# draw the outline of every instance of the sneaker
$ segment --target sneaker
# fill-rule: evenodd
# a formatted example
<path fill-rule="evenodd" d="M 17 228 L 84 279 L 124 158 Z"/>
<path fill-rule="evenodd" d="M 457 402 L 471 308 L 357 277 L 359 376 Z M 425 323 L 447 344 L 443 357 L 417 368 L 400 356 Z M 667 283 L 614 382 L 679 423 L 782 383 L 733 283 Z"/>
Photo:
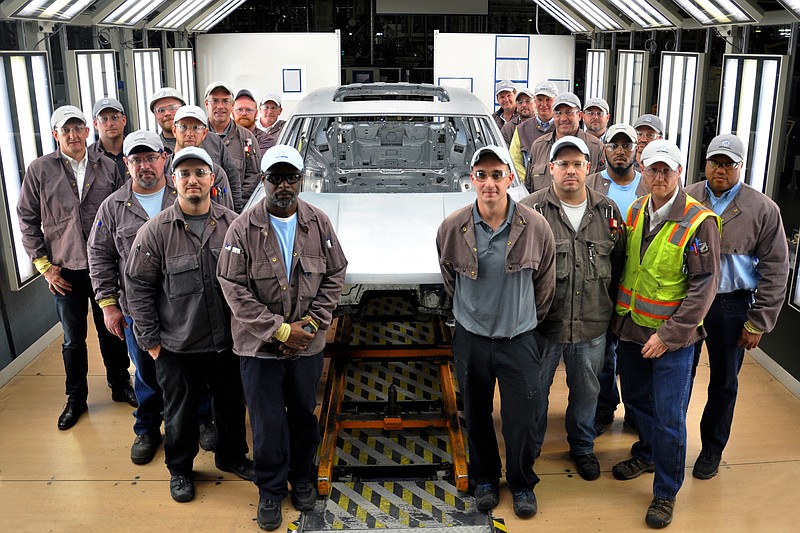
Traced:
<path fill-rule="evenodd" d="M 282 524 L 282 517 L 280 503 L 276 500 L 264 499 L 260 499 L 257 511 L 257 521 L 260 528 L 269 531 L 276 530 Z"/>
<path fill-rule="evenodd" d="M 190 502 L 195 496 L 193 481 L 189 477 L 181 475 L 172 475 L 170 481 L 170 493 L 172 498 L 177 502 Z"/>
<path fill-rule="evenodd" d="M 494 509 L 499 503 L 498 485 L 491 483 L 479 483 L 475 489 L 474 496 L 476 508 L 481 511 L 488 511 Z"/>
<path fill-rule="evenodd" d="M 594 422 L 594 429 L 597 437 L 604 433 L 608 426 L 612 424 L 614 420 L 615 415 L 613 410 L 607 409 L 597 409 Z"/>
<path fill-rule="evenodd" d="M 313 483 L 309 482 L 300 482 L 292 484 L 291 499 L 292 503 L 296 510 L 301 511 L 309 511 L 313 509 L 317 500 L 317 490 Z"/>
<path fill-rule="evenodd" d="M 721 460 L 721 455 L 702 449 L 693 468 L 692 475 L 696 478 L 705 480 L 710 479 L 717 475 L 719 464 Z"/>
<path fill-rule="evenodd" d="M 580 476 L 584 479 L 590 481 L 598 479 L 600 476 L 600 466 L 596 456 L 592 453 L 581 455 L 576 455 L 570 452 L 570 457 L 573 461 Z"/>
<path fill-rule="evenodd" d="M 137 435 L 131 448 L 130 455 L 131 460 L 134 464 L 141 465 L 149 463 L 153 458 L 162 440 L 160 433 L 156 434 L 149 434 Z"/>
<path fill-rule="evenodd" d="M 523 490 L 512 493 L 513 499 L 513 510 L 516 516 L 520 518 L 529 518 L 533 516 L 537 513 L 537 502 L 534 494 L 532 490 Z"/>
<path fill-rule="evenodd" d="M 234 463 L 228 464 L 217 462 L 215 464 L 218 469 L 227 472 L 231 472 L 235 474 L 243 480 L 252 481 L 254 474 L 253 461 L 246 457 Z"/>
<path fill-rule="evenodd" d="M 646 516 L 646 522 L 648 526 L 659 529 L 668 526 L 671 522 L 674 508 L 675 500 L 665 499 L 654 497 L 648 509 Z"/>
<path fill-rule="evenodd" d="M 652 474 L 655 470 L 655 466 L 651 463 L 646 463 L 634 457 L 614 465 L 612 469 L 612 473 L 615 478 L 619 480 L 631 480 L 646 472 Z"/>
<path fill-rule="evenodd" d="M 217 439 L 217 431 L 212 421 L 208 423 L 200 424 L 199 429 L 199 444 L 202 449 L 206 451 L 215 451 Z"/>

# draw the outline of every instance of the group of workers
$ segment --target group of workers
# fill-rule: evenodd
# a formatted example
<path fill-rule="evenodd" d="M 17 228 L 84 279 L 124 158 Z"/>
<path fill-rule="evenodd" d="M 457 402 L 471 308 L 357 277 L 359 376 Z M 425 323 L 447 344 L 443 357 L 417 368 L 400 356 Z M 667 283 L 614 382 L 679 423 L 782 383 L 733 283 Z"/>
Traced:
<path fill-rule="evenodd" d="M 784 299 L 788 275 L 788 248 L 779 209 L 771 199 L 742 181 L 746 156 L 742 142 L 734 135 L 718 135 L 709 143 L 705 161 L 705 180 L 683 187 L 684 156 L 673 142 L 663 139 L 664 127 L 657 115 L 643 115 L 632 124 L 609 124 L 609 106 L 603 99 L 590 99 L 583 108 L 576 94 L 560 92 L 547 80 L 528 90 L 504 81 L 497 86 L 498 110 L 494 116 L 508 145 L 478 148 L 471 161 L 471 176 L 477 202 L 450 215 L 439 228 L 437 243 L 444 284 L 452 299 L 456 326 L 452 344 L 469 439 L 471 485 L 478 509 L 489 510 L 498 505 L 501 462 L 492 421 L 494 387 L 499 385 L 507 481 L 516 515 L 525 519 L 537 513 L 535 461 L 541 450 L 547 425 L 548 397 L 557 365 L 563 357 L 569 394 L 565 420 L 569 455 L 581 477 L 591 481 L 602 475 L 593 442 L 613 420 L 620 397 L 615 384 L 618 373 L 626 422 L 639 434 L 629 457 L 612 468 L 615 479 L 628 480 L 654 472 L 653 497 L 644 519 L 649 526 L 659 529 L 671 524 L 676 496 L 684 480 L 687 441 L 686 414 L 702 346 L 707 346 L 710 371 L 707 399 L 700 424 L 701 449 L 691 472 L 696 479 L 714 478 L 730 435 L 738 387 L 737 377 L 746 351 L 757 347 L 763 334 L 774 328 Z M 516 203 L 507 192 L 516 175 L 532 193 Z M 687 182 L 696 181 L 693 169 L 686 169 Z"/>
<path fill-rule="evenodd" d="M 468 431 L 471 487 L 479 511 L 498 506 L 502 464 L 492 418 L 495 385 L 499 383 L 506 477 L 516 515 L 525 519 L 537 513 L 535 463 L 546 435 L 549 392 L 559 360 L 564 359 L 569 393 L 566 420 L 569 454 L 582 478 L 595 481 L 601 474 L 593 443 L 612 421 L 620 398 L 615 379 L 619 375 L 627 422 L 639 433 L 630 458 L 613 466 L 613 476 L 624 481 L 654 471 L 653 499 L 645 519 L 653 528 L 668 526 L 685 471 L 687 406 L 703 341 L 709 350 L 710 380 L 701 426 L 702 449 L 692 473 L 706 480 L 716 475 L 730 432 L 744 350 L 757 347 L 762 334 L 774 328 L 787 285 L 788 251 L 779 210 L 772 200 L 742 182 L 744 146 L 733 134 L 714 137 L 706 154 L 705 181 L 682 187 L 684 153 L 663 137 L 663 123 L 653 114 L 609 127 L 609 105 L 600 98 L 586 102 L 544 80 L 531 90 L 500 83 L 496 119 L 508 146 L 484 146 L 473 153 L 470 170 L 476 201 L 446 217 L 435 238 L 445 287 L 452 298 L 455 324 L 452 346 Z M 347 262 L 327 215 L 299 199 L 304 163 L 296 149 L 274 143 L 282 127 L 280 95 L 270 94 L 258 101 L 251 91 L 214 81 L 205 89 L 205 109 L 190 104 L 175 88 L 160 88 L 148 102 L 162 133 L 139 130 L 125 136 L 126 114 L 121 102 L 105 97 L 94 105 L 92 123 L 100 139 L 87 148 L 88 120 L 76 106 L 61 106 L 50 117 L 57 151 L 34 160 L 26 171 L 17 209 L 24 247 L 50 288 L 63 329 L 67 403 L 57 422 L 60 430 L 72 428 L 87 409 L 87 316 L 90 305 L 113 399 L 136 406 L 131 462 L 150 463 L 163 439 L 172 499 L 182 503 L 194 499 L 192 467 L 199 446 L 214 451 L 216 467 L 253 481 L 259 490 L 258 526 L 270 531 L 281 526 L 281 502 L 289 493 L 296 509 L 311 510 L 317 499 L 314 457 L 320 438 L 315 410 L 325 339 L 344 280 Z M 516 176 L 532 193 L 517 203 L 506 192 Z M 253 461 L 246 456 L 245 405 L 249 414 L 253 439 Z M 266 198 L 238 216 L 260 181 Z M 131 388 L 128 353 L 136 368 Z"/>
<path fill-rule="evenodd" d="M 162 133 L 139 130 L 123 136 L 127 116 L 119 101 L 105 97 L 94 106 L 92 120 L 100 139 L 87 148 L 88 121 L 79 108 L 67 105 L 55 109 L 50 124 L 59 149 L 32 162 L 25 173 L 17 210 L 24 247 L 49 285 L 63 329 L 67 403 L 57 422 L 59 430 L 71 429 L 87 410 L 87 316 L 90 303 L 113 400 L 136 406 L 131 462 L 150 463 L 163 440 L 171 497 L 179 503 L 194 499 L 193 462 L 199 447 L 214 451 L 216 468 L 254 482 L 260 492 L 256 518 L 263 529 L 274 530 L 282 524 L 281 503 L 289 493 L 296 509 L 310 510 L 317 500 L 314 458 L 320 438 L 315 414 L 317 385 L 323 368 L 322 350 L 348 265 L 327 215 L 299 199 L 304 163 L 296 149 L 274 143 L 280 130 L 281 97 L 270 94 L 258 103 L 248 89 L 235 94 L 225 82 L 214 82 L 205 90 L 205 109 L 190 105 L 175 88 L 160 88 L 149 101 Z M 260 180 L 264 184 L 265 198 L 238 216 Z M 253 436 L 253 461 L 247 457 L 246 404 Z M 128 368 L 132 359 L 136 368 L 132 388 Z"/>

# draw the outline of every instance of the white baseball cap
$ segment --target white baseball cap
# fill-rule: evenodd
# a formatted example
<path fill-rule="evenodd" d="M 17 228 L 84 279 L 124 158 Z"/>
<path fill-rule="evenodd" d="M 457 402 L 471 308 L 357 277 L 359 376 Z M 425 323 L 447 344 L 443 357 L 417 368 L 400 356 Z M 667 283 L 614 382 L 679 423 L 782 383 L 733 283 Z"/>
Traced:
<path fill-rule="evenodd" d="M 637 143 L 637 135 L 635 129 L 631 125 L 623 123 L 620 123 L 609 126 L 606 132 L 605 138 L 607 142 L 611 142 L 614 138 L 616 136 L 620 134 L 625 135 L 632 143 Z"/>
<path fill-rule="evenodd" d="M 278 107 L 282 107 L 282 99 L 280 94 L 276 93 L 268 93 L 261 99 L 260 104 L 262 105 L 268 101 L 272 101 L 276 103 Z"/>
<path fill-rule="evenodd" d="M 54 111 L 51 117 L 51 127 L 54 129 L 59 129 L 70 120 L 75 119 L 79 120 L 85 124 L 87 123 L 85 116 L 79 108 L 71 105 L 66 105 L 58 108 Z"/>
<path fill-rule="evenodd" d="M 206 88 L 204 98 L 208 98 L 208 97 L 214 90 L 218 89 L 222 89 L 232 96 L 235 94 L 228 84 L 223 81 L 214 81 L 209 84 Z"/>
<path fill-rule="evenodd" d="M 159 89 L 151 96 L 149 105 L 151 112 L 154 112 L 155 105 L 158 100 L 165 98 L 173 98 L 179 100 L 184 106 L 186 103 L 186 101 L 181 93 L 177 89 L 170 87 L 163 87 Z"/>
<path fill-rule="evenodd" d="M 516 88 L 511 81 L 507 80 L 502 80 L 497 84 L 495 92 L 496 96 L 503 92 L 507 92 L 505 91 L 516 93 Z"/>
<path fill-rule="evenodd" d="M 186 147 L 175 153 L 172 163 L 172 168 L 173 172 L 180 162 L 190 159 L 195 159 L 200 160 L 209 166 L 213 170 L 214 166 L 210 155 L 202 148 L 190 146 L 192 147 Z"/>
<path fill-rule="evenodd" d="M 206 124 L 208 120 L 206 113 L 203 109 L 195 105 L 185 105 L 178 109 L 174 117 L 174 122 L 176 123 L 185 118 L 192 118 L 197 120 L 204 124 Z"/>
<path fill-rule="evenodd" d="M 558 95 L 558 89 L 554 83 L 545 80 L 540 82 L 536 84 L 535 88 L 533 89 L 534 95 L 542 95 L 554 98 Z"/>
<path fill-rule="evenodd" d="M 658 162 L 662 162 L 667 164 L 674 172 L 681 164 L 681 155 L 680 150 L 676 144 L 668 140 L 660 139 L 650 142 L 644 149 L 641 156 L 644 166 L 650 166 Z"/>
<path fill-rule="evenodd" d="M 489 153 L 493 154 L 505 164 L 510 166 L 513 171 L 513 163 L 509 152 L 505 148 L 493 145 L 489 145 L 480 148 L 474 152 L 470 164 L 471 167 L 475 165 L 485 154 Z"/>
<path fill-rule="evenodd" d="M 154 152 L 160 152 L 164 150 L 164 147 L 160 135 L 148 130 L 138 130 L 125 137 L 123 144 L 123 152 L 126 157 L 132 153 L 134 149 L 142 147 L 146 148 Z"/>
<path fill-rule="evenodd" d="M 303 160 L 300 154 L 294 147 L 286 145 L 275 145 L 267 150 L 264 155 L 261 162 L 261 172 L 267 172 L 273 166 L 279 163 L 286 163 L 294 167 L 299 171 L 303 171 L 304 165 Z"/>
<path fill-rule="evenodd" d="M 555 142 L 552 147 L 550 153 L 550 161 L 553 161 L 560 150 L 567 147 L 575 147 L 588 157 L 590 157 L 590 152 L 585 142 L 581 139 L 575 136 L 564 136 Z"/>

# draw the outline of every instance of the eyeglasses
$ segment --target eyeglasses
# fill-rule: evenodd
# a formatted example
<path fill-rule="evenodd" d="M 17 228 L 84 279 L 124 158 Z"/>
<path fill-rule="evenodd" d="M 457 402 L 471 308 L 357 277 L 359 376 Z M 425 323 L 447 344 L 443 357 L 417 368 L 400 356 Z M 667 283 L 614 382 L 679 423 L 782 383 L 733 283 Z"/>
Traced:
<path fill-rule="evenodd" d="M 212 171 L 208 169 L 201 168 L 192 170 L 186 169 L 179 169 L 174 172 L 174 176 L 178 179 L 187 179 L 193 175 L 198 179 L 202 179 L 211 175 Z"/>
<path fill-rule="evenodd" d="M 207 104 L 216 105 L 227 105 L 225 106 L 232 104 L 232 99 L 230 98 L 224 98 L 220 99 L 214 98 L 210 98 L 205 100 Z"/>
<path fill-rule="evenodd" d="M 637 138 L 640 139 L 654 140 L 658 138 L 660 138 L 660 134 L 653 132 L 649 132 L 637 131 Z"/>
<path fill-rule="evenodd" d="M 574 110 L 562 111 L 554 111 L 554 113 L 553 113 L 555 117 L 559 117 L 563 116 L 572 117 L 576 115 L 581 111 L 577 110 L 572 109 Z"/>
<path fill-rule="evenodd" d="M 234 113 L 239 115 L 248 114 L 254 114 L 256 110 L 252 108 L 236 108 L 232 110 Z"/>
<path fill-rule="evenodd" d="M 657 169 L 655 168 L 647 167 L 642 170 L 642 174 L 650 178 L 653 178 L 660 174 L 665 178 L 668 178 L 677 172 L 667 168 Z"/>
<path fill-rule="evenodd" d="M 726 170 L 730 170 L 738 168 L 742 162 L 737 162 L 729 161 L 725 162 L 717 160 L 709 159 L 705 162 L 710 168 L 715 170 L 721 167 Z"/>
<path fill-rule="evenodd" d="M 130 164 L 134 166 L 140 166 L 146 163 L 149 165 L 155 164 L 161 157 L 160 155 L 152 155 L 144 158 L 130 157 L 126 158 L 126 161 Z"/>
<path fill-rule="evenodd" d="M 584 111 L 584 116 L 593 117 L 601 117 L 607 114 L 603 111 Z"/>
<path fill-rule="evenodd" d="M 636 147 L 636 143 L 630 142 L 620 143 L 610 142 L 605 144 L 606 149 L 611 151 L 615 151 L 621 147 L 624 151 L 632 151 Z"/>
<path fill-rule="evenodd" d="M 485 182 L 490 176 L 494 182 L 499 182 L 507 178 L 511 175 L 511 170 L 495 170 L 488 173 L 482 170 L 476 170 L 472 174 L 476 181 L 481 182 Z"/>
<path fill-rule="evenodd" d="M 80 135 L 88 128 L 85 124 L 79 124 L 81 125 L 76 125 L 72 127 L 63 126 L 57 129 L 61 135 L 66 136 L 71 135 L 69 134 L 74 133 Z"/>
<path fill-rule="evenodd" d="M 268 182 L 274 185 L 280 185 L 281 181 L 285 181 L 290 184 L 295 184 L 299 182 L 303 177 L 303 173 L 290 173 L 286 174 L 270 173 L 264 173 L 263 176 Z"/>
<path fill-rule="evenodd" d="M 589 163 L 585 160 L 576 161 L 556 160 L 552 162 L 557 169 L 563 170 L 567 170 L 571 166 L 577 169 L 581 169 Z"/>
<path fill-rule="evenodd" d="M 529 98 L 520 98 L 516 101 L 518 105 L 522 104 L 523 105 L 530 105 L 532 102 L 533 101 Z"/>
<path fill-rule="evenodd" d="M 195 133 L 200 133 L 206 129 L 207 129 L 207 125 L 199 124 L 190 126 L 190 125 L 179 123 L 175 123 L 174 125 L 177 131 L 184 132 L 190 130 Z"/>
<path fill-rule="evenodd" d="M 275 111 L 281 109 L 279 106 L 269 105 L 262 105 L 261 104 L 260 109 L 267 111 L 267 110 L 271 111 Z"/>
<path fill-rule="evenodd" d="M 110 121 L 116 122 L 122 119 L 123 114 L 116 113 L 111 115 L 105 115 L 97 116 L 96 118 L 98 122 L 104 124 Z"/>
<path fill-rule="evenodd" d="M 160 115 L 162 115 L 168 112 L 174 112 L 180 108 L 182 106 L 179 104 L 174 104 L 172 105 L 155 108 L 155 114 Z"/>

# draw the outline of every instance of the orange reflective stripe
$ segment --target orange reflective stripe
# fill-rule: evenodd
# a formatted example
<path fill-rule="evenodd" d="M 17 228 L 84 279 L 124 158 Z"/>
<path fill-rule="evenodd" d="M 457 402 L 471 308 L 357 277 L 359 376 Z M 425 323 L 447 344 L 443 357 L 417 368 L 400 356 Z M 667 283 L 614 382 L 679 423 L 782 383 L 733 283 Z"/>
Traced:
<path fill-rule="evenodd" d="M 689 235 L 689 231 L 697 219 L 707 210 L 698 204 L 689 204 L 686 208 L 682 221 L 674 227 L 668 239 L 670 243 L 683 248 Z"/>

